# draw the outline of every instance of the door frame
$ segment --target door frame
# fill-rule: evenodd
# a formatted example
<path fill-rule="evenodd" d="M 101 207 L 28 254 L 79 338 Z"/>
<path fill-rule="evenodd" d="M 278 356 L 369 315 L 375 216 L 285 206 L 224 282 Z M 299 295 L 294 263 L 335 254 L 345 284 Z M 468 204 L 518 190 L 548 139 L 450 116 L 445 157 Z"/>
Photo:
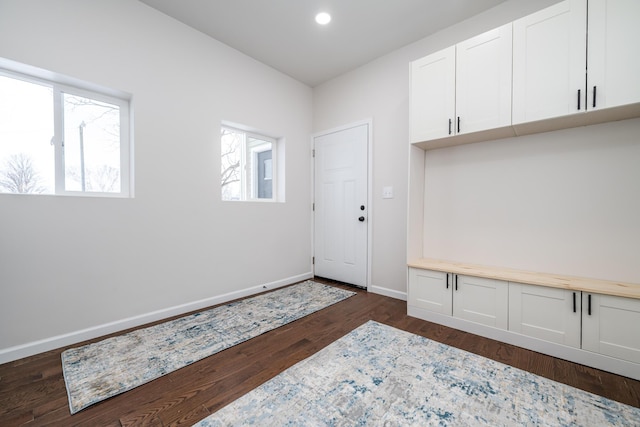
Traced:
<path fill-rule="evenodd" d="M 373 121 L 371 117 L 312 134 L 310 139 L 311 165 L 311 186 L 310 190 L 312 207 L 311 214 L 311 272 L 315 275 L 315 267 L 313 260 L 315 257 L 315 211 L 313 207 L 315 203 L 315 138 L 365 125 L 367 126 L 367 192 L 367 198 L 366 202 L 367 210 L 367 252 L 366 257 L 367 261 L 366 276 L 366 286 L 367 292 L 371 287 L 372 257 L 372 233 L 373 207 L 372 186 L 373 176 L 372 169 L 373 161 L 372 163 Z"/>

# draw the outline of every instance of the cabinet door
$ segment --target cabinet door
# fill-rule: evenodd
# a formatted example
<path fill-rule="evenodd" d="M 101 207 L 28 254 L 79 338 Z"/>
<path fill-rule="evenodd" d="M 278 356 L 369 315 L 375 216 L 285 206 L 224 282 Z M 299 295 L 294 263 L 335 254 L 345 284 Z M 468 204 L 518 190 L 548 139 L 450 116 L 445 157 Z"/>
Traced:
<path fill-rule="evenodd" d="M 437 271 L 426 270 L 410 268 L 409 273 L 408 300 L 408 305 L 447 315 L 452 315 L 452 288 L 449 282 L 453 275 Z"/>
<path fill-rule="evenodd" d="M 419 142 L 448 136 L 453 130 L 453 124 L 449 124 L 455 116 L 455 47 L 452 46 L 411 63 L 410 116 L 410 134 L 411 142 Z"/>
<path fill-rule="evenodd" d="M 583 291 L 582 298 L 582 349 L 591 351 L 640 364 L 640 330 L 638 326 L 640 322 L 640 300 L 606 295 L 590 294 Z"/>
<path fill-rule="evenodd" d="M 640 41 L 640 0 L 589 0 L 588 21 L 589 34 L 588 41 L 588 64 L 587 109 L 595 109 L 618 106 L 633 103 L 640 102 L 640 49 L 638 45 Z"/>
<path fill-rule="evenodd" d="M 581 293 L 573 291 L 562 289 L 522 284 L 509 282 L 509 330 L 518 333 L 547 341 L 574 347 L 580 349 L 581 325 Z"/>
<path fill-rule="evenodd" d="M 460 134 L 502 127 L 511 125 L 512 52 L 512 23 L 503 26 L 470 39 L 456 45 L 456 121 L 455 132 Z"/>
<path fill-rule="evenodd" d="M 461 275 L 456 275 L 452 284 L 454 289 L 453 304 L 453 315 L 459 318 L 486 325 L 503 329 L 507 329 L 508 325 L 508 283 L 498 280 Z"/>
<path fill-rule="evenodd" d="M 586 62 L 586 0 L 567 0 L 515 21 L 513 25 L 513 123 L 515 124 L 562 116 L 579 112 L 585 110 Z"/>

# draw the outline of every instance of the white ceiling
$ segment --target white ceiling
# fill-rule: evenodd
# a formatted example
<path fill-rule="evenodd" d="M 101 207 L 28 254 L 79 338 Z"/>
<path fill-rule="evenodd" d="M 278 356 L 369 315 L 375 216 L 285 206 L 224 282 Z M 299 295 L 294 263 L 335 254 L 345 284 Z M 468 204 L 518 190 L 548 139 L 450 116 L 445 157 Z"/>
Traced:
<path fill-rule="evenodd" d="M 468 18 L 506 0 L 179 0 L 139 0 L 144 3 L 312 87 L 369 62 L 376 58 Z M 319 11 L 328 11 L 332 16 L 332 22 L 323 27 L 315 23 L 314 18 Z"/>

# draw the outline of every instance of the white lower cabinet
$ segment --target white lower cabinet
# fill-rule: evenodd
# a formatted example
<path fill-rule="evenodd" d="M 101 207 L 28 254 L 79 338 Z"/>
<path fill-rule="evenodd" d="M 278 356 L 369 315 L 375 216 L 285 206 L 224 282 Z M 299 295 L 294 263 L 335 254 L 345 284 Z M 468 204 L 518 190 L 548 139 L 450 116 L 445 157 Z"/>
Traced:
<path fill-rule="evenodd" d="M 422 269 L 410 268 L 409 271 L 408 305 L 440 314 L 452 315 L 452 296 L 451 289 L 448 283 L 449 274 L 442 272 Z"/>
<path fill-rule="evenodd" d="M 636 328 L 640 323 L 640 300 L 635 299 L 515 283 L 509 283 L 509 330 L 546 341 L 561 344 L 640 364 L 640 331 Z"/>
<path fill-rule="evenodd" d="M 429 270 L 409 268 L 409 280 L 408 303 L 411 306 L 437 313 L 451 316 L 485 325 L 503 329 L 507 329 L 508 321 L 508 283 L 503 281 Z"/>
<path fill-rule="evenodd" d="M 617 373 L 640 380 L 640 299 L 592 293 L 539 285 L 532 285 L 410 267 L 408 289 L 408 313 L 414 316 L 535 350 L 558 357 Z"/>
<path fill-rule="evenodd" d="M 562 289 L 509 282 L 509 330 L 546 341 L 573 347 L 580 348 L 581 320 L 581 292 L 578 292 Z"/>
<path fill-rule="evenodd" d="M 640 299 L 635 299 L 582 292 L 582 348 L 593 352 L 636 363 L 640 363 Z"/>
<path fill-rule="evenodd" d="M 492 279 L 482 278 L 471 276 L 452 274 L 453 278 L 453 316 L 462 319 L 502 329 L 507 329 L 508 325 L 508 282 Z"/>

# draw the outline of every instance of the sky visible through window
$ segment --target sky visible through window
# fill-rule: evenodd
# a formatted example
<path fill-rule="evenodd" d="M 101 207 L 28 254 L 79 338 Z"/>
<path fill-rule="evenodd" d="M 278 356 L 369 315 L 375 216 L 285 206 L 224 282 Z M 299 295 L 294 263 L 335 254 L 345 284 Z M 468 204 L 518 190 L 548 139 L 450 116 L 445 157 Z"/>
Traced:
<path fill-rule="evenodd" d="M 37 193 L 55 193 L 55 177 L 54 148 L 52 140 L 54 134 L 53 93 L 52 88 L 22 81 L 0 75 L 0 192 L 17 192 L 7 188 L 12 182 L 6 182 L 12 163 L 17 166 L 29 161 L 35 175 L 32 190 Z"/>

